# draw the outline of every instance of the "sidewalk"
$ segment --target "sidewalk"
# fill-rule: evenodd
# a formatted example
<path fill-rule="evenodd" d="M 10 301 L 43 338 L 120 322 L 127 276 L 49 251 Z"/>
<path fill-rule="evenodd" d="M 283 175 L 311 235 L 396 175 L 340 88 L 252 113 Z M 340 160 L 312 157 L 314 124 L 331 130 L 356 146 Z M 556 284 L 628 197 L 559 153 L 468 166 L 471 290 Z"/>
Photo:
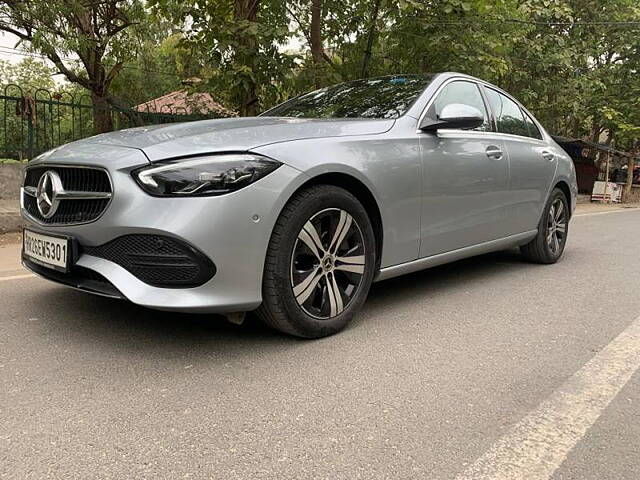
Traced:
<path fill-rule="evenodd" d="M 594 213 L 599 213 L 609 211 L 613 211 L 625 209 L 636 209 L 640 208 L 640 203 L 616 204 L 594 203 L 579 203 L 576 207 L 574 214 L 575 215 Z"/>
<path fill-rule="evenodd" d="M 0 280 L 4 277 L 9 277 L 15 275 L 23 275 L 29 272 L 22 268 L 20 260 L 21 250 L 21 234 L 17 233 L 10 233 L 8 234 L 0 235 Z"/>
<path fill-rule="evenodd" d="M 12 200 L 0 199 L 0 234 L 18 231 L 21 229 L 22 223 L 20 216 L 18 199 Z"/>

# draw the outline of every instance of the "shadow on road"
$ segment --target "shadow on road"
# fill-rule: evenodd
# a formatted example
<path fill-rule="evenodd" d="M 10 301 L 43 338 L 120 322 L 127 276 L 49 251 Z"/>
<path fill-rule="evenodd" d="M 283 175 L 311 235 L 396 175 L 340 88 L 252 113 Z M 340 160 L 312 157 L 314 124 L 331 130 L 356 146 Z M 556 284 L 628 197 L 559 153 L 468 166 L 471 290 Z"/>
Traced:
<path fill-rule="evenodd" d="M 123 301 L 102 298 L 62 287 L 47 284 L 47 288 L 31 297 L 30 311 L 46 317 L 51 333 L 119 349 L 154 352 L 163 352 L 169 355 L 187 351 L 191 354 L 235 351 L 240 354 L 247 349 L 272 349 L 300 348 L 310 343 L 273 332 L 262 324 L 254 315 L 250 314 L 242 326 L 231 325 L 218 315 L 186 314 L 151 310 Z M 382 310 L 396 309 L 400 311 L 408 309 L 414 303 L 439 294 L 453 287 L 469 289 L 505 272 L 537 267 L 523 262 L 516 251 L 509 251 L 480 256 L 374 284 L 363 312 L 351 326 L 352 333 L 362 327 Z"/>
<path fill-rule="evenodd" d="M 373 284 L 366 307 L 368 309 L 391 304 L 401 309 L 403 303 L 409 304 L 416 299 L 435 295 L 454 287 L 471 289 L 479 282 L 484 282 L 495 276 L 499 276 L 508 271 L 514 271 L 540 267 L 523 261 L 518 249 L 487 254 L 420 271 Z"/>

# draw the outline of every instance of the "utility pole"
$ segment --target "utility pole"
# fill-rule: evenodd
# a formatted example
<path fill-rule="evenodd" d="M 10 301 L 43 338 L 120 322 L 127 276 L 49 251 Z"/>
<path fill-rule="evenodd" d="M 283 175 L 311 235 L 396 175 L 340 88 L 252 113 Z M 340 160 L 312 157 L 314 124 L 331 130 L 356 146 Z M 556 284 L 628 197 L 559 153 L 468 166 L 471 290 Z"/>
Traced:
<path fill-rule="evenodd" d="M 611 202 L 607 200 L 607 195 L 609 179 L 610 159 L 610 153 L 611 152 L 607 151 L 606 161 L 605 180 L 604 187 L 603 202 L 605 203 L 609 203 Z"/>

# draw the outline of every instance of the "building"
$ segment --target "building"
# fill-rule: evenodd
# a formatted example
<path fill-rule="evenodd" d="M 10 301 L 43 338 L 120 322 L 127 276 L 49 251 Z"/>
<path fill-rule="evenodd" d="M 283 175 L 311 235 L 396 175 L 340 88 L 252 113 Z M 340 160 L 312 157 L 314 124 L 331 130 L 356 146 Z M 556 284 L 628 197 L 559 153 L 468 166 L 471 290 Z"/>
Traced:
<path fill-rule="evenodd" d="M 237 113 L 226 108 L 214 100 L 212 96 L 208 93 L 189 93 L 186 89 L 172 92 L 134 107 L 134 110 L 144 113 L 155 113 L 171 115 L 190 115 L 199 116 L 230 117 L 237 116 Z"/>
<path fill-rule="evenodd" d="M 609 181 L 622 186 L 626 184 L 630 160 L 634 156 L 630 153 L 621 151 L 603 144 L 590 142 L 585 140 L 554 136 L 554 140 L 566 151 L 573 160 L 575 164 L 578 187 L 580 193 L 591 195 L 596 181 Z M 639 160 L 636 156 L 633 172 L 633 182 L 631 198 L 622 199 L 626 201 L 638 201 L 640 197 L 640 165 Z M 607 160 L 609 165 L 607 170 Z"/>

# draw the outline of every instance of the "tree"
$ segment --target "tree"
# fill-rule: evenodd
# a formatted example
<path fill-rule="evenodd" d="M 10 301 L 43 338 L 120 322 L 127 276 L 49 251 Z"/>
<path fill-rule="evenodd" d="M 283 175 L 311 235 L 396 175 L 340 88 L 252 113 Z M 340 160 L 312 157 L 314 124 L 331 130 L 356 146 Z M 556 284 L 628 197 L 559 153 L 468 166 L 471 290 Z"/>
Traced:
<path fill-rule="evenodd" d="M 305 54 L 300 55 L 300 61 L 294 73 L 296 77 L 294 91 L 304 90 L 312 87 L 319 88 L 343 79 L 333 59 L 327 52 L 325 48 L 327 43 L 333 39 L 330 29 L 333 24 L 338 23 L 344 26 L 344 18 L 340 16 L 341 11 L 335 0 L 294 0 L 287 2 L 287 12 L 291 24 L 297 27 L 292 33 L 295 39 L 307 44 L 311 57 Z M 344 2 L 344 7 L 349 10 L 348 3 Z"/>
<path fill-rule="evenodd" d="M 311 0 L 311 20 L 309 36 L 309 43 L 314 67 L 315 85 L 318 88 L 324 86 L 325 80 L 323 72 L 324 72 L 324 52 L 322 31 L 323 15 L 323 0 Z"/>
<path fill-rule="evenodd" d="M 604 112 L 617 104 L 625 116 L 631 114 L 632 101 L 621 104 L 616 99 L 629 99 L 627 91 L 638 87 L 638 81 L 632 78 L 625 78 L 625 72 L 631 72 L 627 51 L 637 44 L 637 29 L 614 25 L 610 22 L 639 20 L 640 12 L 635 1 L 627 0 L 610 0 L 605 3 L 593 0 L 564 0 L 553 3 L 553 8 L 545 6 L 534 0 L 526 0 L 521 8 L 532 23 L 526 27 L 527 33 L 515 47 L 515 56 L 526 62 L 527 66 L 518 77 L 515 92 L 521 89 L 536 107 L 534 111 L 553 133 L 586 138 L 597 143 L 603 134 L 611 138 L 613 131 L 606 124 Z"/>
<path fill-rule="evenodd" d="M 110 94 L 123 104 L 133 106 L 147 101 L 184 87 L 183 80 L 197 75 L 199 69 L 191 68 L 194 64 L 190 62 L 186 66 L 181 63 L 180 58 L 186 52 L 181 52 L 179 46 L 182 36 L 159 31 L 157 35 L 150 35 L 140 41 L 136 58 L 124 65 L 121 71 L 111 84 Z"/>
<path fill-rule="evenodd" d="M 96 132 L 110 131 L 113 127 L 110 109 L 117 101 L 110 94 L 110 86 L 122 69 L 126 61 L 135 55 L 134 28 L 144 17 L 143 0 L 58 0 L 54 2 L 42 0 L 7 0 L 0 3 L 0 29 L 15 35 L 28 44 L 29 48 L 46 56 L 69 81 L 87 89 L 90 93 L 94 108 L 94 128 Z M 77 57 L 78 68 L 75 61 L 67 56 Z M 114 63 L 108 65 L 107 58 Z"/>
<path fill-rule="evenodd" d="M 368 78 L 369 66 L 372 56 L 373 41 L 374 42 L 377 29 L 378 18 L 380 10 L 381 0 L 373 0 L 370 22 L 366 35 L 367 38 L 366 43 L 366 47 L 363 58 L 362 70 L 361 74 L 362 78 Z"/>
<path fill-rule="evenodd" d="M 192 58 L 198 57 L 202 63 L 198 76 L 203 80 L 198 89 L 208 89 L 217 99 L 223 97 L 229 105 L 243 115 L 255 115 L 262 106 L 282 98 L 281 87 L 293 67 L 293 58 L 285 53 L 282 48 L 290 36 L 286 3 L 278 0 L 153 0 L 149 3 L 156 14 L 173 22 L 184 30 L 184 37 L 181 46 L 191 53 Z"/>
<path fill-rule="evenodd" d="M 421 72 L 458 71 L 484 78 L 506 89 L 533 111 L 551 133 L 599 140 L 603 135 L 616 140 L 617 147 L 631 149 L 639 120 L 635 112 L 640 91 L 640 44 L 637 40 L 640 5 L 636 0 L 444 0 L 433 2 L 410 0 L 147 0 L 63 0 L 56 2 L 0 0 L 0 29 L 17 34 L 32 50 L 46 55 L 69 80 L 91 91 L 97 131 L 112 128 L 105 106 L 139 103 L 180 87 L 182 80 L 198 77 L 191 90 L 206 91 L 242 115 L 251 115 L 293 95 L 329 84 L 378 75 Z"/>
<path fill-rule="evenodd" d="M 55 83 L 52 76 L 55 72 L 41 60 L 28 57 L 17 63 L 12 63 L 8 61 L 0 60 L 0 84 L 5 87 L 10 84 L 19 86 L 24 94 L 31 94 L 39 89 L 51 90 L 55 88 Z"/>

